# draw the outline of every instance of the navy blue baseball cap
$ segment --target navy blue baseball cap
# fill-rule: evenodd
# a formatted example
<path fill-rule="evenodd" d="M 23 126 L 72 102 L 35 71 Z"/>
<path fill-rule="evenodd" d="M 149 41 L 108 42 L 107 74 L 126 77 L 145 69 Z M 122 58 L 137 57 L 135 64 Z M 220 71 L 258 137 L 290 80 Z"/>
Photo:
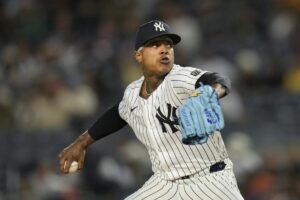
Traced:
<path fill-rule="evenodd" d="M 149 41 L 153 39 L 158 37 L 165 36 L 169 37 L 172 41 L 174 45 L 180 42 L 181 41 L 181 37 L 178 35 L 172 32 L 169 26 L 164 22 L 158 20 L 154 20 L 152 21 L 151 21 L 141 25 L 138 30 L 136 35 L 135 46 L 135 50 L 139 50 L 137 49 L 142 46 Z"/>

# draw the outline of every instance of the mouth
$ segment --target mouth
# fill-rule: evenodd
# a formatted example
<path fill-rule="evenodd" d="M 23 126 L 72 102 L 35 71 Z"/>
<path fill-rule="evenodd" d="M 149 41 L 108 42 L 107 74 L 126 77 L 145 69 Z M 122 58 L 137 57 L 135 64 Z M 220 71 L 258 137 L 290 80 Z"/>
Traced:
<path fill-rule="evenodd" d="M 171 60 L 168 56 L 162 56 L 160 59 L 160 63 L 163 64 L 170 64 Z"/>

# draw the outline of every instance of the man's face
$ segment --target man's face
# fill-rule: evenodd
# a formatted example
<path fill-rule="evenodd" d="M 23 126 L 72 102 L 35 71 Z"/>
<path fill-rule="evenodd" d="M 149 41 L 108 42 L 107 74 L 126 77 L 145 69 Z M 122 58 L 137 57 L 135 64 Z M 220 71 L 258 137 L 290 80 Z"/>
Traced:
<path fill-rule="evenodd" d="M 142 64 L 144 74 L 145 74 L 149 76 L 155 75 L 153 76 L 163 76 L 169 72 L 172 69 L 174 61 L 174 53 L 173 44 L 172 40 L 168 39 L 155 39 L 153 40 L 148 42 L 141 48 L 135 53 L 135 57 L 138 63 Z"/>

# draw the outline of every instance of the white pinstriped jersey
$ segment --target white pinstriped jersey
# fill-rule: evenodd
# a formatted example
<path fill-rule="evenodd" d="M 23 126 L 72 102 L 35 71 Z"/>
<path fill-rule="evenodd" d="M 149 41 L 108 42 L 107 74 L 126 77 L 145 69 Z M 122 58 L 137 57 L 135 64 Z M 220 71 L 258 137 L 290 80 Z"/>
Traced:
<path fill-rule="evenodd" d="M 119 106 L 119 111 L 120 115 L 129 125 L 135 133 L 137 138 L 145 145 L 148 151 L 152 165 L 152 169 L 155 174 L 160 174 L 164 179 L 173 180 L 185 176 L 198 173 L 208 174 L 210 165 L 228 158 L 221 134 L 218 132 L 209 136 L 207 143 L 199 145 L 184 145 L 181 140 L 182 139 L 178 123 L 176 109 L 183 104 L 190 95 L 195 89 L 196 81 L 206 72 L 196 68 L 188 67 L 182 67 L 178 65 L 174 65 L 172 69 L 159 86 L 151 95 L 147 100 L 139 96 L 144 77 L 142 77 L 129 85 L 126 89 L 122 100 Z M 232 168 L 231 163 L 227 163 L 227 168 Z"/>

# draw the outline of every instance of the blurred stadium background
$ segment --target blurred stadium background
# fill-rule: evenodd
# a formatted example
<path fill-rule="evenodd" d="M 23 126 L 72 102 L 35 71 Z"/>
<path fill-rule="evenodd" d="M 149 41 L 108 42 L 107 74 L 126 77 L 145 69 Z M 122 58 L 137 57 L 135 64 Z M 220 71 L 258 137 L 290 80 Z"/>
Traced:
<path fill-rule="evenodd" d="M 1 0 L 0 5 L 0 188 L 0 199 L 8 200 L 23 199 L 61 200 L 100 199 L 121 199 L 137 189 L 150 176 L 151 172 L 148 156 L 143 147 L 138 143 L 130 129 L 126 128 L 94 144 L 88 151 L 84 170 L 76 174 L 64 176 L 59 173 L 57 154 L 68 144 L 93 123 L 98 116 L 122 97 L 122 92 L 128 83 L 141 75 L 141 71 L 133 60 L 133 44 L 136 28 L 149 19 L 163 19 L 182 35 L 182 43 L 176 47 L 176 63 L 224 73 L 231 78 L 233 85 L 232 93 L 221 101 L 226 118 L 226 127 L 222 133 L 230 155 L 235 164 L 235 170 L 241 191 L 246 200 L 300 200 L 300 119 L 300 0 L 203 0 L 199 1 L 185 0 L 162 1 L 154 0 L 113 0 L 109 1 L 81 0 Z"/>

